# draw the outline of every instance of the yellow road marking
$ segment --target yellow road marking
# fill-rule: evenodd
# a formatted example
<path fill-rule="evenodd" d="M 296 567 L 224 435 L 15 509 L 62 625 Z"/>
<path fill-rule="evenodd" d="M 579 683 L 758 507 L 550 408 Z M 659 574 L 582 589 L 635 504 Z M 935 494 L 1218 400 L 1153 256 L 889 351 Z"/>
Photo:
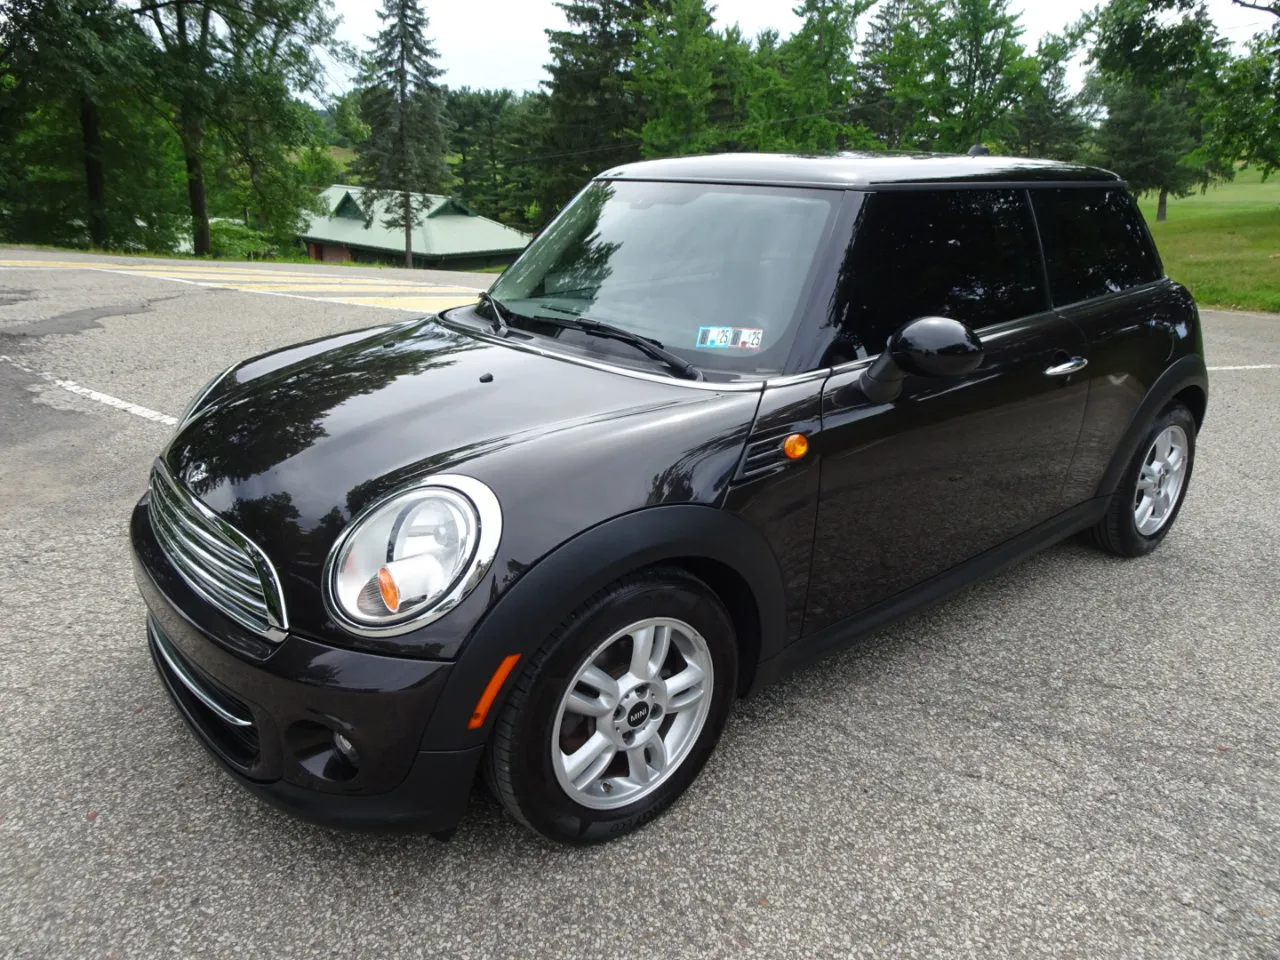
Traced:
<path fill-rule="evenodd" d="M 475 296 L 467 297 L 355 297 L 333 298 L 333 302 L 337 302 L 365 306 L 390 307 L 411 310 L 436 311 L 475 302 Z"/>
<path fill-rule="evenodd" d="M 217 282 L 211 281 L 201 281 L 201 285 L 226 287 L 247 291 L 294 291 L 324 293 L 344 291 L 378 293 L 415 293 L 427 295 L 474 295 L 473 291 L 448 288 L 438 288 L 423 284 L 370 284 L 310 283 L 297 282 L 293 283 L 255 283 L 251 284 L 240 281 Z"/>
<path fill-rule="evenodd" d="M 281 283 L 295 279 L 311 283 L 351 285 L 372 285 L 380 287 L 412 286 L 418 288 L 470 292 L 476 288 L 454 284 L 438 284 L 430 281 L 405 278 L 403 270 L 390 274 L 386 280 L 364 275 L 354 275 L 350 277 L 285 270 L 239 268 L 228 266 L 183 266 L 164 267 L 151 264 L 128 264 L 70 261 L 48 261 L 0 259 L 0 266 L 78 268 L 135 273 L 163 278 L 227 280 L 238 283 Z"/>
<path fill-rule="evenodd" d="M 166 268 L 151 264 L 121 264 L 84 261 L 33 260 L 0 259 L 0 267 L 89 269 L 253 293 L 291 297 L 321 302 L 396 309 L 418 312 L 431 312 L 475 302 L 478 289 L 449 284 L 441 284 L 390 277 L 386 280 L 365 276 L 340 277 L 329 274 L 320 275 L 286 270 L 250 270 L 242 268 L 211 266 L 177 266 Z"/>

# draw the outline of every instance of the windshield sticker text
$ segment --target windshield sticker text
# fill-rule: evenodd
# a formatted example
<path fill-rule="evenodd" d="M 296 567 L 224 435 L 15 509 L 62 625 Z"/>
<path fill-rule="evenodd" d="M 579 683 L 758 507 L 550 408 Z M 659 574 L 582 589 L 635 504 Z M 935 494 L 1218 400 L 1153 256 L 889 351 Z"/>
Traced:
<path fill-rule="evenodd" d="M 764 333 L 763 328 L 744 328 L 705 326 L 699 329 L 695 346 L 698 349 L 730 349 L 757 350 L 761 349 Z"/>

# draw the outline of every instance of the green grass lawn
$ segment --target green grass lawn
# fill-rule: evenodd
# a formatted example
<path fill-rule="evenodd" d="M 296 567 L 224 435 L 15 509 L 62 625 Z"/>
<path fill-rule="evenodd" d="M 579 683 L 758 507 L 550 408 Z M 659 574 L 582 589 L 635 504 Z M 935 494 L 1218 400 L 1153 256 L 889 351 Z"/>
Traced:
<path fill-rule="evenodd" d="M 1167 221 L 1156 223 L 1156 197 L 1144 197 L 1140 202 L 1170 276 L 1188 287 L 1202 305 L 1275 312 L 1280 313 L 1280 175 L 1263 184 L 1257 170 L 1242 170 L 1234 182 L 1211 187 L 1207 193 L 1170 201 Z"/>

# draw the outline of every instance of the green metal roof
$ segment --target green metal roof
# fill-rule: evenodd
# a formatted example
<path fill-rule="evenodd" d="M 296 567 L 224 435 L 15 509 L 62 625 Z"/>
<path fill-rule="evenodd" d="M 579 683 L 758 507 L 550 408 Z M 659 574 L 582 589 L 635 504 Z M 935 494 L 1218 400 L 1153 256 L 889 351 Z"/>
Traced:
<path fill-rule="evenodd" d="M 429 207 L 413 230 L 413 252 L 428 257 L 446 257 L 517 252 L 527 245 L 530 238 L 520 231 L 476 214 L 459 201 L 445 196 L 425 195 Z M 383 226 L 388 210 L 384 203 L 376 204 L 372 221 L 366 229 L 365 222 L 368 212 L 362 188 L 348 185 L 334 185 L 321 192 L 332 214 L 312 217 L 300 235 L 303 240 L 326 244 L 399 252 L 404 250 L 404 229 Z"/>

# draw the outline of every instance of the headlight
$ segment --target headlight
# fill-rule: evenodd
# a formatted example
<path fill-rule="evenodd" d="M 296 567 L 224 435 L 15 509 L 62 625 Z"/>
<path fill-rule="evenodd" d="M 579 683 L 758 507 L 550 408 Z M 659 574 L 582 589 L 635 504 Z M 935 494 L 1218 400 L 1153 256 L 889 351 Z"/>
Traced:
<path fill-rule="evenodd" d="M 195 395 L 189 403 L 178 421 L 178 430 L 180 430 L 200 411 L 216 389 L 228 375 L 232 373 L 241 363 L 237 362 L 228 367 L 212 379 L 199 391 Z"/>
<path fill-rule="evenodd" d="M 406 633 L 446 614 L 473 589 L 492 564 L 501 535 L 501 512 L 496 496 L 482 482 L 463 476 L 438 475 L 376 504 L 359 514 L 334 546 L 327 561 L 324 576 L 324 599 L 331 615 L 348 630 L 367 637 Z"/>

